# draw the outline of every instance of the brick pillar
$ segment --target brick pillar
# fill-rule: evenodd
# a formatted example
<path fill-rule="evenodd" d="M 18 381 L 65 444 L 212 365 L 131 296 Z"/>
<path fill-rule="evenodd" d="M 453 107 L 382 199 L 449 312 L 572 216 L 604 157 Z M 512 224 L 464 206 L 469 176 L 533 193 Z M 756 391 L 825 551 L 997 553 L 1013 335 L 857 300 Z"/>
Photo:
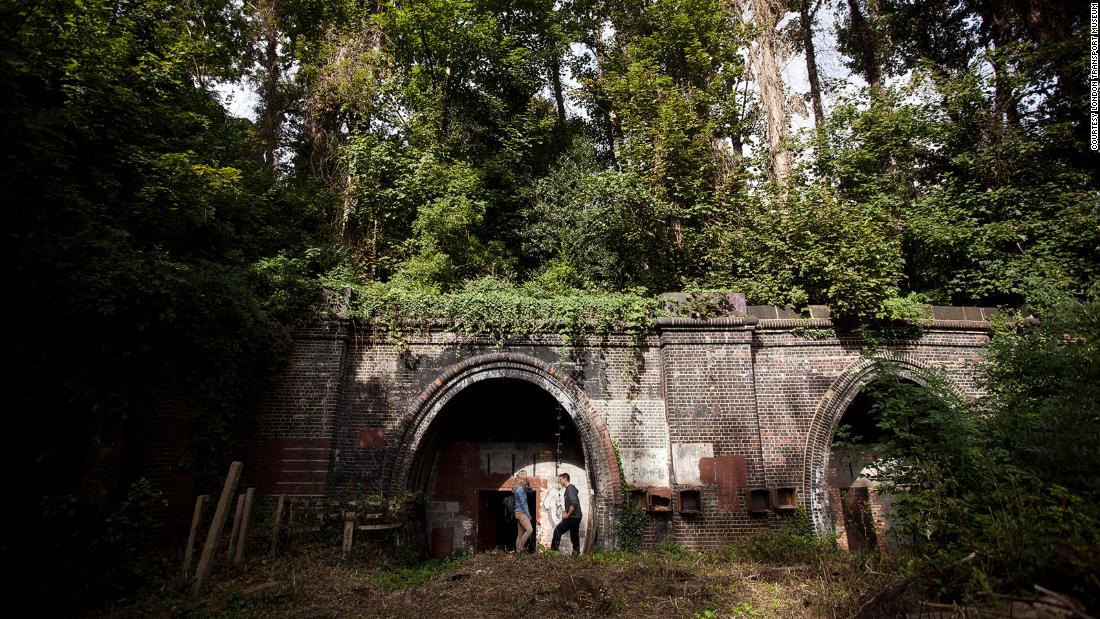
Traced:
<path fill-rule="evenodd" d="M 264 401 L 260 409 L 260 448 L 256 465 L 259 472 L 258 490 L 264 494 L 323 495 L 328 491 L 328 482 L 334 456 L 336 415 L 342 391 L 346 365 L 350 328 L 347 320 L 323 320 L 301 329 L 297 332 L 288 365 L 277 386 Z"/>
<path fill-rule="evenodd" d="M 167 534 L 183 528 L 189 523 L 194 500 L 194 450 L 191 419 L 185 396 L 178 381 L 174 364 L 165 361 L 157 378 L 148 400 L 148 426 L 145 433 L 147 440 L 144 451 L 143 471 L 154 489 L 163 493 L 164 504 L 157 502 L 155 515 Z"/>
<path fill-rule="evenodd" d="M 759 487 L 765 484 L 756 401 L 752 340 L 756 317 L 729 317 L 707 320 L 668 318 L 658 319 L 665 401 L 675 479 L 673 489 L 694 488 L 701 490 L 703 514 L 688 521 L 675 516 L 675 535 L 678 542 L 697 548 L 717 547 L 740 531 L 744 532 L 760 526 L 748 517 L 743 504 L 747 487 Z"/>

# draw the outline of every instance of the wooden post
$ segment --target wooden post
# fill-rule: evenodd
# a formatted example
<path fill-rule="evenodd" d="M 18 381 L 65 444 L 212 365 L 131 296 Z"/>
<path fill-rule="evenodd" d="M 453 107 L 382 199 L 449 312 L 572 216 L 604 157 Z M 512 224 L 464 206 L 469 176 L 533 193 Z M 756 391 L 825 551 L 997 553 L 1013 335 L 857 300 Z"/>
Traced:
<path fill-rule="evenodd" d="M 231 465 L 224 485 L 219 500 L 212 523 L 207 536 L 197 569 L 195 582 L 192 593 L 197 594 L 201 591 L 203 582 L 210 571 L 217 545 L 229 511 L 229 504 L 236 490 L 243 464 L 235 460 Z"/>
<path fill-rule="evenodd" d="M 227 559 L 232 560 L 234 555 L 242 517 L 245 498 L 245 494 L 240 494 L 238 498 L 229 540 L 227 555 Z"/>
<path fill-rule="evenodd" d="M 352 549 L 355 524 L 355 511 L 344 511 L 344 526 L 343 549 L 343 555 L 346 560 L 349 557 Z"/>
<path fill-rule="evenodd" d="M 233 562 L 238 564 L 242 561 L 245 544 L 254 498 L 255 489 L 249 486 L 244 496 L 244 508 L 243 515 L 241 519 L 239 538 L 237 542 L 236 551 Z"/>
<path fill-rule="evenodd" d="M 187 542 L 181 573 L 181 580 L 186 580 L 188 575 L 193 556 L 194 546 L 205 509 L 210 497 L 209 495 L 199 495 L 196 500 L 190 531 Z"/>
<path fill-rule="evenodd" d="M 285 503 L 286 495 L 279 495 L 276 507 L 270 553 L 271 557 L 276 554 L 279 539 L 280 529 Z"/>

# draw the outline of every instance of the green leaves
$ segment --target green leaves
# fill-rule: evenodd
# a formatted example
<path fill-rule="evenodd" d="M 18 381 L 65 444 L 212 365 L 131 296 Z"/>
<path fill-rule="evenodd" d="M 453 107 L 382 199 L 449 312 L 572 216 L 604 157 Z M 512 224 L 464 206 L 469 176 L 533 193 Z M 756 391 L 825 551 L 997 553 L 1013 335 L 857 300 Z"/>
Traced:
<path fill-rule="evenodd" d="M 538 294 L 533 288 L 521 289 L 497 279 L 489 277 L 469 282 L 462 290 L 446 294 L 422 290 L 375 284 L 359 288 L 353 304 L 355 317 L 397 336 L 402 329 L 415 329 L 441 323 L 456 332 L 490 337 L 502 344 L 511 337 L 544 332 L 564 334 L 571 340 L 590 333 L 601 335 L 620 333 L 641 337 L 647 332 L 657 311 L 657 300 L 630 293 L 594 293 L 589 291 L 571 290 L 561 295 Z"/>
<path fill-rule="evenodd" d="M 222 3 L 59 1 L 30 3 L 12 2 L 0 8 L 5 36 L 0 37 L 0 83 L 8 97 L 0 113 L 0 186 L 7 200 L 0 216 L 7 237 L 0 254 L 11 273 L 4 334 L 12 354 L 26 360 L 13 375 L 13 399 L 21 412 L 12 431 L 32 438 L 18 446 L 16 459 L 28 462 L 17 526 L 34 534 L 10 543 L 4 550 L 38 546 L 58 532 L 32 528 L 39 495 L 78 495 L 81 513 L 66 527 L 68 544 L 27 569 L 43 589 L 65 582 L 89 582 L 89 588 L 64 596 L 65 604 L 77 604 L 139 584 L 123 578 L 110 582 L 81 577 L 86 573 L 109 574 L 96 560 L 112 561 L 111 555 L 89 551 L 89 545 L 120 517 L 104 523 L 151 457 L 152 416 L 170 399 L 187 431 L 189 457 L 176 465 L 199 482 L 236 446 L 251 402 L 285 351 L 283 325 L 291 323 L 297 310 L 277 283 L 253 272 L 250 266 L 278 253 L 297 254 L 305 219 L 255 161 L 252 126 L 229 117 L 206 87 L 212 77 L 233 76 Z"/>
<path fill-rule="evenodd" d="M 879 368 L 880 377 L 868 391 L 875 401 L 872 413 L 878 429 L 874 447 L 879 490 L 892 496 L 894 530 L 904 548 L 943 574 L 939 592 L 954 599 L 1017 588 L 1029 590 L 1034 582 L 1052 583 L 1095 604 L 1098 580 L 1096 566 L 1088 561 L 1100 541 L 1096 533 L 1100 520 L 1100 489 L 1095 472 L 1100 463 L 1100 362 L 1097 341 L 1100 331 L 1100 300 L 1094 292 L 1082 303 L 1062 293 L 1046 292 L 1033 309 L 1042 318 L 1002 325 L 989 349 L 982 376 L 987 395 L 974 403 L 954 393 L 942 378 L 930 373 L 922 377 L 922 387 L 896 378 L 886 361 Z M 967 572 L 957 559 L 973 551 L 980 557 L 979 568 Z"/>
<path fill-rule="evenodd" d="M 559 168 L 540 182 L 536 189 L 538 200 L 528 214 L 531 224 L 526 233 L 526 249 L 536 255 L 569 265 L 581 280 L 597 287 L 618 290 L 639 286 L 658 292 L 678 286 L 675 278 L 678 254 L 672 222 L 674 207 L 650 193 L 645 182 L 633 173 L 603 172 L 593 169 L 590 145 L 581 143 L 564 158 Z"/>
<path fill-rule="evenodd" d="M 734 286 L 743 289 L 753 300 L 804 307 L 809 304 L 829 304 L 835 316 L 842 319 L 866 320 L 882 312 L 883 303 L 897 295 L 903 264 L 901 249 L 889 212 L 875 204 L 859 204 L 839 197 L 836 192 L 818 188 L 792 188 L 786 196 L 752 206 L 747 218 L 747 228 L 730 241 L 734 258 L 730 267 L 737 279 Z"/>

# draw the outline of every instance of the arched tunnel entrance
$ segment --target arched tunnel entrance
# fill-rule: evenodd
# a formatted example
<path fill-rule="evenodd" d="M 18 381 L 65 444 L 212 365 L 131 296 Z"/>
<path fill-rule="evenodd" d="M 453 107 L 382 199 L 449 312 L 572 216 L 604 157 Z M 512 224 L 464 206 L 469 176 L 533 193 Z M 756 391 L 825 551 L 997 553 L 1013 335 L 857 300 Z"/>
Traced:
<path fill-rule="evenodd" d="M 591 514 L 591 480 L 586 463 L 584 447 L 573 418 L 553 395 L 533 382 L 516 378 L 488 378 L 469 384 L 453 395 L 435 415 L 415 452 L 408 480 L 408 489 L 423 492 L 427 503 L 426 525 L 431 555 L 439 557 L 458 549 L 481 551 L 497 548 L 512 550 L 517 526 L 503 505 L 518 471 L 526 470 L 533 488 L 528 497 L 535 529 L 529 548 L 537 542 L 549 547 L 553 528 L 561 519 L 562 491 L 556 480 L 559 473 L 568 473 L 578 489 L 584 514 Z M 581 527 L 581 545 L 585 545 L 586 526 Z M 568 550 L 568 538 L 562 542 L 562 550 Z"/>
<path fill-rule="evenodd" d="M 841 547 L 850 550 L 886 549 L 893 546 L 888 535 L 892 502 L 891 495 L 878 491 L 873 465 L 878 456 L 876 447 L 883 439 L 884 431 L 880 426 L 876 406 L 878 397 L 873 381 L 862 388 L 845 409 L 836 425 L 825 471 L 826 503 L 832 516 L 833 530 Z M 910 387 L 921 388 L 914 382 L 907 379 L 899 379 Z"/>

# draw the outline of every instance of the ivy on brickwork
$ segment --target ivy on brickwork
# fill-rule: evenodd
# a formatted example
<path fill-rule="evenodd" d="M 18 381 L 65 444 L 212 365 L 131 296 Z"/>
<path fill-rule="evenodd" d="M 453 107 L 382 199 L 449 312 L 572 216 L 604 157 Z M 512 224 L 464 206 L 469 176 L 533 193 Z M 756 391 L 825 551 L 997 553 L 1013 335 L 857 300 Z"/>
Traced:
<path fill-rule="evenodd" d="M 617 469 L 619 474 L 622 504 L 615 524 L 615 528 L 620 548 L 630 552 L 637 552 L 641 550 L 644 534 L 648 525 L 648 519 L 645 509 L 632 503 L 630 499 L 630 485 L 626 480 L 625 474 L 621 459 L 620 450 L 616 441 L 612 439 L 611 443 L 615 456 Z"/>
<path fill-rule="evenodd" d="M 895 342 L 914 341 L 920 339 L 924 334 L 926 328 L 932 324 L 934 318 L 932 308 L 920 295 L 910 294 L 904 297 L 891 298 L 884 302 L 874 319 L 865 321 L 856 326 L 855 331 L 864 341 L 869 352 Z"/>
<path fill-rule="evenodd" d="M 714 290 L 696 291 L 676 300 L 660 299 L 639 288 L 624 292 L 612 292 L 565 288 L 543 289 L 531 284 L 519 286 L 498 278 L 489 276 L 468 282 L 464 287 L 444 293 L 437 289 L 409 286 L 400 282 L 360 284 L 349 282 L 342 277 L 324 281 L 325 289 L 342 291 L 325 293 L 330 311 L 343 312 L 402 346 L 409 332 L 440 326 L 452 332 L 490 339 L 501 347 L 513 338 L 553 332 L 562 336 L 566 347 L 581 347 L 589 336 L 625 335 L 633 339 L 635 368 L 627 368 L 627 378 L 633 384 L 637 380 L 644 337 L 657 317 L 670 316 L 706 319 L 729 314 L 733 309 L 732 292 Z M 931 320 L 931 308 L 913 295 L 886 302 L 878 315 L 854 322 L 845 321 L 844 331 L 852 330 L 867 342 L 868 349 L 873 350 L 891 342 L 918 340 Z M 793 334 L 813 341 L 835 337 L 837 333 L 833 328 L 795 327 Z"/>
<path fill-rule="evenodd" d="M 658 301 L 639 290 L 621 293 L 576 291 L 544 294 L 489 277 L 469 282 L 463 289 L 447 293 L 404 289 L 394 285 L 377 283 L 366 286 L 351 286 L 351 313 L 353 317 L 395 337 L 403 330 L 440 324 L 455 332 L 491 338 L 501 344 L 514 337 L 542 333 L 560 333 L 569 345 L 579 345 L 586 335 L 626 334 L 641 340 L 659 314 Z"/>
<path fill-rule="evenodd" d="M 814 328 L 800 326 L 792 328 L 791 333 L 797 337 L 816 341 L 836 337 L 836 331 L 832 328 Z"/>

